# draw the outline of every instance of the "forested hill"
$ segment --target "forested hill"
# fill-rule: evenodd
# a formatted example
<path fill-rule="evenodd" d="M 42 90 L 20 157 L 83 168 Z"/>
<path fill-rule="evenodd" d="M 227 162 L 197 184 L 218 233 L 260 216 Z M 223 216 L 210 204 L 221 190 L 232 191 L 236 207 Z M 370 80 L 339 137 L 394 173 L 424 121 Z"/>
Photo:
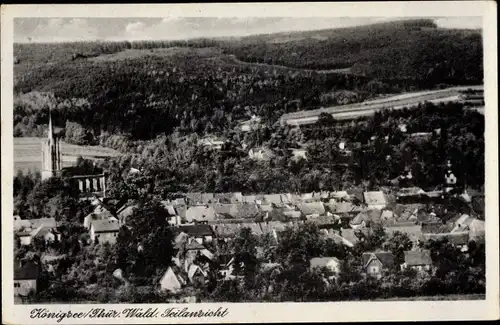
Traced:
<path fill-rule="evenodd" d="M 483 77 L 482 66 L 482 36 L 480 30 L 454 30 L 437 28 L 433 20 L 412 20 L 381 23 L 373 25 L 325 30 L 264 35 L 246 37 L 239 42 L 227 42 L 227 51 L 245 61 L 278 64 L 294 67 L 317 69 L 350 69 L 352 73 L 364 75 L 379 79 L 408 79 L 421 80 L 430 79 L 429 82 L 460 82 L 470 81 L 481 82 Z"/>
<path fill-rule="evenodd" d="M 68 119 L 97 136 L 103 133 L 127 133 L 137 139 L 151 139 L 160 134 L 178 131 L 182 133 L 219 133 L 234 127 L 238 122 L 255 114 L 263 117 L 265 123 L 271 125 L 284 113 L 300 109 L 310 109 L 325 105 L 334 105 L 358 102 L 381 94 L 440 87 L 446 84 L 481 84 L 483 79 L 482 52 L 482 34 L 476 31 L 437 29 L 432 21 L 423 20 L 379 24 L 375 25 L 331 30 L 255 36 L 228 40 L 202 39 L 183 41 L 105 42 L 43 44 L 14 44 L 15 100 L 14 123 L 16 136 L 36 136 L 48 119 L 46 107 L 51 102 L 56 108 L 54 112 L 55 123 L 62 127 Z M 325 73 L 310 72 L 319 69 L 343 69 Z"/>

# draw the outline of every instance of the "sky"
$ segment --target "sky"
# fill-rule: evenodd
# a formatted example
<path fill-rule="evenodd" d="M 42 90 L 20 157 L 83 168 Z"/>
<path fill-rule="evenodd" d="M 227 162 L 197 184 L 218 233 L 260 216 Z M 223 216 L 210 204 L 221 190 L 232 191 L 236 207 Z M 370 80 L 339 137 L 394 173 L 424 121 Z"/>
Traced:
<path fill-rule="evenodd" d="M 131 18 L 68 18 L 16 18 L 14 22 L 14 42 L 63 42 L 99 40 L 103 41 L 166 40 L 185 39 L 201 37 L 221 37 L 240 36 L 295 31 L 302 31 L 358 26 L 399 19 L 394 17 L 310 17 L 306 18 L 288 17 L 237 17 L 233 18 L 201 17 Z M 443 28 L 461 28 L 472 29 L 481 28 L 482 24 L 481 17 L 443 17 L 434 19 L 437 25 Z"/>

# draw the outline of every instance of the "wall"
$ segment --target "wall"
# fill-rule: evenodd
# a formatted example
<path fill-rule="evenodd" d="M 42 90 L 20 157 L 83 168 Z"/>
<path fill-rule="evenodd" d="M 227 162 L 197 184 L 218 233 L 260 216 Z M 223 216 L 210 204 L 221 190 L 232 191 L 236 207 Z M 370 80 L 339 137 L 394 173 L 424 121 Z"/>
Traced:
<path fill-rule="evenodd" d="M 37 280 L 33 279 L 34 280 L 15 280 L 14 283 L 14 294 L 17 295 L 26 295 L 32 290 L 36 291 L 37 287 Z"/>
<path fill-rule="evenodd" d="M 30 245 L 31 243 L 31 236 L 24 236 L 20 237 L 20 239 L 21 245 Z"/>
<path fill-rule="evenodd" d="M 118 232 L 104 232 L 102 233 L 95 233 L 95 236 L 98 238 L 98 242 L 101 244 L 107 242 L 111 244 L 115 244 L 118 234 Z"/>
<path fill-rule="evenodd" d="M 382 268 L 383 267 L 380 261 L 376 260 L 372 260 L 367 266 L 366 271 L 368 274 L 374 276 L 379 277 L 381 276 Z"/>

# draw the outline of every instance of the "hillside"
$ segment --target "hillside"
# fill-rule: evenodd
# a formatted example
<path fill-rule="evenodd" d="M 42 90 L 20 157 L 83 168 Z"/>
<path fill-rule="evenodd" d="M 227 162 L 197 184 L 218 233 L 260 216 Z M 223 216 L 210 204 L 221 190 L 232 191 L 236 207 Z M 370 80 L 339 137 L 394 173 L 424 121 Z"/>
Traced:
<path fill-rule="evenodd" d="M 261 116 L 268 125 L 273 125 L 282 114 L 299 110 L 358 102 L 385 94 L 440 87 L 444 84 L 482 84 L 482 51 L 481 34 L 475 31 L 441 30 L 428 21 L 386 23 L 360 27 L 330 30 L 254 36 L 228 40 L 153 41 L 108 43 L 100 42 L 45 44 L 15 44 L 15 98 L 14 119 L 16 136 L 40 136 L 40 125 L 47 124 L 47 105 L 55 106 L 54 117 L 57 126 L 64 126 L 66 120 L 73 121 L 96 137 L 105 133 L 125 133 L 136 139 L 149 139 L 176 131 L 183 133 L 223 133 L 254 114 Z"/>
<path fill-rule="evenodd" d="M 350 68 L 352 73 L 364 75 L 379 79 L 403 79 L 426 80 L 430 83 L 436 82 L 455 83 L 473 82 L 482 83 L 482 36 L 479 30 L 453 30 L 437 28 L 433 22 L 428 20 L 415 21 L 411 20 L 383 23 L 365 26 L 326 30 L 253 36 L 242 39 L 240 43 L 228 42 L 225 48 L 240 59 L 245 61 L 281 64 L 292 67 L 319 69 L 329 69 Z"/>

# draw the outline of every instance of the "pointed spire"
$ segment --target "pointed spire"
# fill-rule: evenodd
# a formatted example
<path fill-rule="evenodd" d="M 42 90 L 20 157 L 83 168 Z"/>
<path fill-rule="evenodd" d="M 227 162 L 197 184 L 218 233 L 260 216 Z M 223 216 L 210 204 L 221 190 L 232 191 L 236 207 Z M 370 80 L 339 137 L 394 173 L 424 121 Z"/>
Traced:
<path fill-rule="evenodd" d="M 51 106 L 49 103 L 49 119 L 48 134 L 48 138 L 49 140 L 53 140 L 54 135 L 52 122 L 51 115 Z"/>

